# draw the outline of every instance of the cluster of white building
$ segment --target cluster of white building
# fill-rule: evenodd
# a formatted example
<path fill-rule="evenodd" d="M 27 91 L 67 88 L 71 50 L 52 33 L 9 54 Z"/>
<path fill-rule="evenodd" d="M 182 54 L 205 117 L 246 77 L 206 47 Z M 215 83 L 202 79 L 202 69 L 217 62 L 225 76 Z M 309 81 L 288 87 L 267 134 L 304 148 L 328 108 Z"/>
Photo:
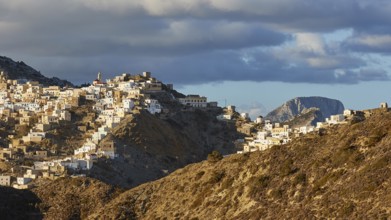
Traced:
<path fill-rule="evenodd" d="M 243 150 L 236 153 L 244 153 L 249 152 L 260 151 L 265 150 L 275 145 L 280 145 L 285 144 L 291 141 L 293 137 L 298 137 L 298 136 L 307 134 L 315 131 L 319 131 L 319 129 L 329 127 L 333 125 L 342 124 L 347 124 L 347 119 L 356 114 L 360 114 L 360 111 L 345 110 L 343 114 L 332 115 L 323 122 L 318 122 L 316 126 L 303 126 L 293 129 L 288 126 L 290 125 L 282 125 L 279 123 L 271 123 L 270 120 L 265 120 L 261 117 L 257 118 L 254 123 L 260 125 L 262 125 L 262 129 L 255 134 L 251 137 L 247 137 L 243 140 L 237 141 L 243 146 Z M 242 115 L 243 118 L 246 115 Z"/>
<path fill-rule="evenodd" d="M 15 126 L 15 130 L 21 126 L 26 126 L 31 128 L 27 135 L 19 138 L 12 135 L 8 137 L 11 143 L 8 147 L 0 148 L 0 159 L 13 160 L 21 149 L 27 159 L 28 157 L 44 161 L 35 161 L 33 169 L 28 169 L 24 177 L 17 177 L 17 187 L 24 185 L 35 177 L 31 172 L 38 173 L 44 177 L 49 177 L 65 170 L 88 170 L 92 168 L 94 160 L 101 156 L 113 159 L 118 156 L 114 143 L 100 144 L 101 140 L 128 115 L 136 108 L 140 110 L 145 109 L 152 114 L 161 113 L 162 107 L 157 100 L 149 98 L 149 94 L 162 91 L 162 83 L 151 77 L 150 72 L 145 72 L 141 75 L 132 76 L 127 73 L 102 83 L 100 72 L 92 85 L 82 88 L 61 88 L 57 86 L 45 87 L 37 82 L 21 82 L 17 80 L 9 80 L 2 71 L 0 77 L 0 113 L 1 119 Z M 100 126 L 91 135 L 80 148 L 74 150 L 74 155 L 62 159 L 48 160 L 48 152 L 44 150 L 29 153 L 29 146 L 33 143 L 41 143 L 47 136 L 47 132 L 58 127 L 61 121 L 72 121 L 70 110 L 73 107 L 78 107 L 81 99 L 94 102 L 94 112 L 90 122 Z"/>
<path fill-rule="evenodd" d="M 9 185 L 15 182 L 15 188 L 23 188 L 28 187 L 30 181 L 40 177 L 47 178 L 54 178 L 66 174 L 66 170 L 90 170 L 93 166 L 93 161 L 100 157 L 114 159 L 118 156 L 114 142 L 102 143 L 102 141 L 125 117 L 141 110 L 146 110 L 152 114 L 158 114 L 162 112 L 162 107 L 158 100 L 150 98 L 153 94 L 164 91 L 162 83 L 151 76 L 151 72 L 144 72 L 139 75 L 122 74 L 104 82 L 100 73 L 90 86 L 79 88 L 61 88 L 57 86 L 51 86 L 45 87 L 37 82 L 24 82 L 16 80 L 9 80 L 2 71 L 0 77 L 0 115 L 2 120 L 15 126 L 15 131 L 22 126 L 27 126 L 30 130 L 24 137 L 9 136 L 10 145 L 0 149 L 0 159 L 8 160 L 17 159 L 18 153 L 23 152 L 25 158 L 35 159 L 34 166 L 26 170 L 24 176 L 17 177 L 15 181 L 10 180 L 14 177 L 6 176 L 0 176 L 0 185 Z M 46 150 L 30 150 L 30 144 L 39 144 L 48 137 L 48 132 L 55 128 L 59 128 L 62 122 L 72 122 L 71 109 L 79 106 L 83 100 L 93 103 L 93 111 L 87 116 L 93 124 L 93 130 L 89 130 L 88 126 L 82 126 L 88 137 L 80 147 L 74 150 L 74 154 L 62 159 L 49 160 L 50 152 Z M 217 107 L 217 102 L 207 102 L 207 98 L 199 95 L 189 95 L 176 100 L 188 110 L 188 107 L 197 108 Z M 165 89 L 172 89 L 173 85 L 167 84 Z"/>
<path fill-rule="evenodd" d="M 162 108 L 158 100 L 149 98 L 144 94 L 162 91 L 162 83 L 151 77 L 150 72 L 143 72 L 143 80 L 131 79 L 129 74 L 123 74 L 105 82 L 102 82 L 99 73 L 98 77 L 91 86 L 82 88 L 86 93 L 87 100 L 95 101 L 94 109 L 97 114 L 96 122 L 102 125 L 93 133 L 91 138 L 86 139 L 86 142 L 78 149 L 74 150 L 74 155 L 78 156 L 91 157 L 91 155 L 104 156 L 113 159 L 119 155 L 115 153 L 115 148 L 102 150 L 99 146 L 100 141 L 104 139 L 111 130 L 117 126 L 127 115 L 131 114 L 137 103 L 139 108 L 148 110 L 152 114 L 161 113 Z"/>

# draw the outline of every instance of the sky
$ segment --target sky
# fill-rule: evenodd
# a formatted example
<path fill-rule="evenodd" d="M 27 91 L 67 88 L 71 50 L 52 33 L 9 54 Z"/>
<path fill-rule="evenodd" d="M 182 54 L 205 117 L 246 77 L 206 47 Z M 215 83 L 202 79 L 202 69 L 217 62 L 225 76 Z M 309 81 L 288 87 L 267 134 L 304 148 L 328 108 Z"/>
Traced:
<path fill-rule="evenodd" d="M 0 0 L 0 55 L 23 61 L 47 76 L 55 76 L 79 84 L 92 81 L 100 70 L 106 79 L 125 72 L 134 74 L 150 70 L 154 76 L 166 83 L 173 83 L 176 89 L 185 94 L 200 94 L 218 102 L 222 107 L 226 104 L 236 105 L 240 111 L 250 112 L 252 116 L 265 114 L 289 99 L 299 96 L 323 96 L 341 100 L 346 108 L 357 109 L 375 108 L 381 102 L 390 100 L 388 89 L 390 85 L 391 19 L 391 0 L 347 0 L 341 1 L 319 0 L 143 0 L 136 1 L 128 0 L 14 0 L 10 1 Z"/>

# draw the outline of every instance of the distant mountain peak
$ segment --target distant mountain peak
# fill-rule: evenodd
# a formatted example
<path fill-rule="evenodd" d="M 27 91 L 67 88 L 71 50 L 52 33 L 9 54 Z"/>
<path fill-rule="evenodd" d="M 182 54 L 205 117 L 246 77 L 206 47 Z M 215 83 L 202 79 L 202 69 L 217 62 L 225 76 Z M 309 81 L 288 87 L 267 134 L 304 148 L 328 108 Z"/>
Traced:
<path fill-rule="evenodd" d="M 269 113 L 265 118 L 270 120 L 274 122 L 286 122 L 291 120 L 300 115 L 306 114 L 310 112 L 317 112 L 316 122 L 312 121 L 309 123 L 314 124 L 318 121 L 321 121 L 331 116 L 332 115 L 339 114 L 343 113 L 344 109 L 344 105 L 338 100 L 322 97 L 316 96 L 311 97 L 297 97 L 290 100 L 286 102 L 282 105 Z"/>
<path fill-rule="evenodd" d="M 10 58 L 4 56 L 0 56 L 0 72 L 3 72 L 7 75 L 9 79 L 13 79 L 13 80 L 17 79 L 31 81 L 37 81 L 42 84 L 46 86 L 52 85 L 65 86 L 72 86 L 74 85 L 70 82 L 65 80 L 62 80 L 56 77 L 49 78 L 44 76 L 40 72 L 29 66 L 22 61 L 15 61 Z"/>

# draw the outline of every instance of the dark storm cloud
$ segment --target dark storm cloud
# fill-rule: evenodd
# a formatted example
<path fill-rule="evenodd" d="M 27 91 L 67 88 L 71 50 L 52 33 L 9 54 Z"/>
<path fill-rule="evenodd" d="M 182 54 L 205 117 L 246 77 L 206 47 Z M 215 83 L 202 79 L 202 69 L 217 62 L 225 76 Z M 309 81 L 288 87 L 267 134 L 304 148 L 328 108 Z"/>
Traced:
<path fill-rule="evenodd" d="M 214 81 L 239 80 L 326 83 L 357 83 L 361 81 L 388 80 L 388 73 L 380 67 L 376 69 L 369 67 L 369 61 L 353 53 L 365 51 L 388 53 L 391 49 L 391 39 L 389 30 L 391 3 L 384 0 L 371 1 L 365 0 L 328 1 L 288 0 L 275 1 L 271 0 L 168 0 L 164 1 L 146 0 L 139 1 L 119 0 L 105 0 L 63 1 L 41 0 L 34 1 L 20 0 L 6 1 L 0 0 L 0 53 L 18 60 L 23 60 L 47 75 L 65 78 L 78 83 L 90 80 L 99 71 L 103 71 L 108 78 L 123 72 L 152 71 L 162 79 L 175 83 L 190 84 Z M 323 38 L 322 34 L 340 29 L 352 29 L 353 35 L 342 43 L 330 45 Z"/>
<path fill-rule="evenodd" d="M 239 52 L 219 52 L 189 56 L 176 59 L 168 65 L 164 64 L 157 67 L 156 72 L 159 76 L 167 81 L 176 81 L 182 83 L 186 83 L 190 80 L 193 84 L 214 81 L 230 80 L 235 81 L 274 81 L 303 83 L 307 82 L 312 83 L 325 83 L 334 84 L 339 83 L 350 84 L 362 81 L 385 80 L 389 80 L 389 76 L 382 71 L 369 69 L 360 71 L 344 70 L 341 69 L 336 71 L 322 68 L 313 68 L 307 65 L 295 66 L 287 65 L 284 61 L 273 58 L 267 51 L 243 54 Z M 177 66 L 174 68 L 171 66 Z"/>

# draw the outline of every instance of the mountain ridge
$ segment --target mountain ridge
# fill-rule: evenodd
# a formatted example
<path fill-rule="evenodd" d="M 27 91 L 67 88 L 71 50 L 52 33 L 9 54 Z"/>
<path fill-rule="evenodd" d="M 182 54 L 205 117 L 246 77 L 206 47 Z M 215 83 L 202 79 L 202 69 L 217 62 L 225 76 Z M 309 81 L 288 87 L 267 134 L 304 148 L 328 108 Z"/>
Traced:
<path fill-rule="evenodd" d="M 62 86 L 60 87 L 67 86 L 73 86 L 73 85 L 70 81 L 60 79 L 56 77 L 49 78 L 41 74 L 41 73 L 30 66 L 26 64 L 22 61 L 17 61 L 17 62 L 8 57 L 4 56 L 0 56 L 0 72 L 2 71 L 9 77 L 7 78 L 15 80 L 17 79 L 21 80 L 36 81 L 46 86 L 53 85 Z"/>

